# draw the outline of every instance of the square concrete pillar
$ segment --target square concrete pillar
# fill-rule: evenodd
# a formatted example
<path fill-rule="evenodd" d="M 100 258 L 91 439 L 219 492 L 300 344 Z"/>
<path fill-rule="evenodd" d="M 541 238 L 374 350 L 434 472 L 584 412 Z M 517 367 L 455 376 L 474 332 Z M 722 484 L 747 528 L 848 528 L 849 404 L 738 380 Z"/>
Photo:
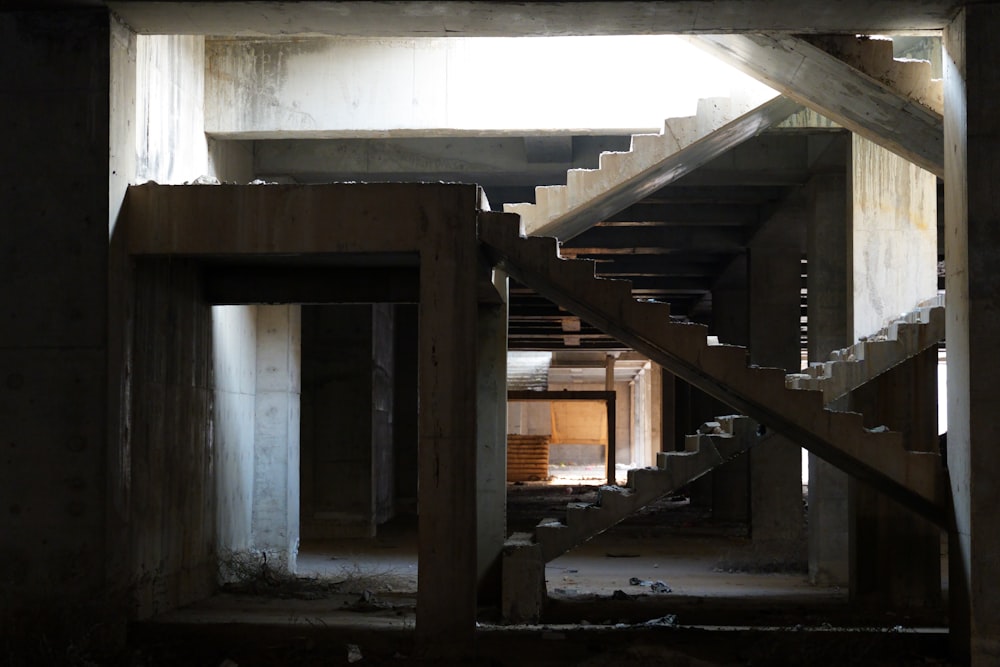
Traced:
<path fill-rule="evenodd" d="M 854 341 L 848 301 L 850 288 L 848 247 L 850 236 L 847 183 L 845 161 L 849 154 L 847 141 L 839 140 L 831 148 L 840 154 L 829 157 L 833 168 L 813 176 L 808 183 L 807 238 L 808 359 L 811 364 L 826 361 L 833 350 L 848 346 Z M 808 545 L 810 582 L 821 585 L 848 585 L 850 578 L 850 555 L 848 509 L 848 475 L 810 452 L 808 456 L 809 473 L 808 492 Z"/>
<path fill-rule="evenodd" d="M 420 651 L 446 657 L 450 655 L 471 655 L 474 643 L 477 596 L 477 392 L 477 279 L 479 250 L 475 219 L 478 192 L 470 187 L 467 193 L 453 197 L 446 207 L 421 213 L 435 218 L 422 239 L 420 257 L 419 350 L 419 523 L 418 584 L 416 629 Z"/>
<path fill-rule="evenodd" d="M 300 421 L 301 309 L 297 304 L 257 307 L 255 424 L 254 429 L 254 481 L 252 523 L 253 548 L 266 555 L 269 569 L 294 573 L 299 539 L 299 469 Z"/>
<path fill-rule="evenodd" d="M 801 446 L 780 436 L 776 436 L 750 450 L 750 520 L 755 559 L 783 567 L 802 567 L 806 562 L 805 522 L 801 480 Z M 749 328 L 750 362 L 762 366 L 782 368 L 789 372 L 797 371 L 800 365 L 801 259 L 802 253 L 798 247 L 755 247 L 751 248 L 749 260 Z"/>
<path fill-rule="evenodd" d="M 996 559 L 1000 549 L 1000 485 L 996 484 L 1000 476 L 1000 424 L 997 420 L 997 379 L 1000 375 L 1000 314 L 997 309 L 1000 279 L 996 261 L 1000 253 L 1000 199 L 996 195 L 1000 170 L 1000 114 L 996 113 L 1000 92 L 1000 68 L 996 67 L 995 37 L 1000 28 L 1000 3 L 967 4 L 944 32 L 945 124 L 945 243 L 947 276 L 948 434 L 947 463 L 954 505 L 955 535 L 950 560 L 950 592 L 953 645 L 958 653 L 969 655 L 974 666 L 996 665 L 1000 660 L 1000 574 Z"/>
<path fill-rule="evenodd" d="M 477 396 L 477 529 L 478 535 L 477 558 L 478 593 L 479 605 L 499 604 L 501 595 L 501 557 L 506 533 L 507 363 L 507 276 L 496 270 L 493 277 L 500 303 L 480 303 L 478 307 Z"/>
<path fill-rule="evenodd" d="M 868 140 L 852 134 L 848 185 L 851 194 L 849 240 L 850 318 L 853 340 L 876 333 L 890 320 L 937 293 L 937 213 L 935 176 Z M 851 592 L 854 599 L 881 606 L 902 608 L 935 605 L 939 599 L 940 535 L 935 527 L 853 479 L 850 484 L 851 543 Z M 916 451 L 936 450 L 936 353 L 932 351 L 854 392 L 850 400 L 851 409 L 864 414 L 866 427 L 887 426 L 906 435 L 906 447 Z"/>

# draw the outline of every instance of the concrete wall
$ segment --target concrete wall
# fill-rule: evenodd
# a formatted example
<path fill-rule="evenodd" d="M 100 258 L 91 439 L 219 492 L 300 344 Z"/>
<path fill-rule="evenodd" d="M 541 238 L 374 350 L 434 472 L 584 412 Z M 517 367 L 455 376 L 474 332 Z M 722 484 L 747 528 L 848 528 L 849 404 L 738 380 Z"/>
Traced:
<path fill-rule="evenodd" d="M 204 36 L 140 35 L 137 39 L 137 100 L 138 114 L 136 131 L 138 152 L 136 177 L 140 181 L 151 180 L 161 183 L 182 183 L 208 174 L 208 147 L 204 132 Z"/>
<path fill-rule="evenodd" d="M 38 607 L 55 614 L 65 605 L 83 616 L 109 592 L 105 584 L 107 490 L 109 481 L 120 487 L 122 479 L 107 480 L 108 459 L 116 455 L 107 451 L 107 354 L 106 341 L 109 196 L 108 192 L 110 23 L 107 11 L 29 13 L 0 12 L 0 103 L 3 107 L 5 138 L 0 149 L 0 254 L 0 418 L 3 422 L 0 494 L 0 608 L 11 621 L 19 608 Z"/>
<path fill-rule="evenodd" d="M 304 306 L 302 314 L 302 388 L 301 531 L 303 539 L 373 536 L 375 530 L 372 419 L 372 305 Z"/>
<path fill-rule="evenodd" d="M 915 307 L 918 302 L 935 295 L 937 290 L 937 237 L 936 178 L 931 174 L 857 135 L 852 136 L 852 167 L 848 186 L 853 192 L 852 221 L 853 301 L 854 339 L 875 333 L 889 320 Z"/>
<path fill-rule="evenodd" d="M 130 536 L 132 575 L 139 618 L 174 608 L 206 596 L 214 589 L 217 574 L 215 557 L 216 493 L 213 459 L 212 402 L 212 324 L 210 307 L 203 303 L 197 268 L 190 262 L 178 259 L 140 261 L 135 272 L 136 293 L 134 366 L 132 370 L 131 493 Z"/>
<path fill-rule="evenodd" d="M 393 411 L 394 473 L 397 510 L 416 511 L 417 487 L 417 457 L 418 437 L 417 422 L 418 394 L 417 361 L 418 357 L 417 324 L 417 306 L 397 303 L 394 307 L 394 365 L 393 384 L 394 390 Z"/>
<path fill-rule="evenodd" d="M 725 67 L 690 44 L 676 38 L 649 36 L 534 40 L 470 39 L 312 38 L 253 40 L 211 40 L 207 41 L 206 128 L 218 137 L 267 138 L 282 130 L 294 136 L 340 136 L 362 132 L 400 134 L 448 130 L 493 133 L 580 129 L 599 133 L 604 130 L 660 129 L 665 117 L 693 115 L 697 98 L 728 94 L 732 87 L 761 85 Z M 663 63 L 685 61 L 685 68 L 664 68 Z M 484 97 L 485 86 L 498 94 Z"/>
<path fill-rule="evenodd" d="M 395 479 L 393 429 L 394 383 L 394 310 L 392 304 L 373 304 L 372 309 L 372 403 L 371 407 L 372 421 L 372 450 L 375 500 L 375 522 L 380 525 L 395 515 Z"/>
<path fill-rule="evenodd" d="M 213 409 L 217 510 L 217 548 L 224 558 L 228 552 L 245 552 L 252 547 L 252 516 L 254 481 L 254 437 L 256 384 L 257 308 L 252 306 L 226 306 L 212 308 L 212 335 L 214 379 L 214 402 Z"/>
<path fill-rule="evenodd" d="M 532 401 L 530 402 L 511 402 L 508 406 L 507 430 L 508 434 L 529 435 L 551 435 L 552 430 L 551 415 L 551 403 L 540 401 Z"/>
<path fill-rule="evenodd" d="M 268 566 L 283 571 L 294 571 L 299 538 L 300 480 L 300 369 L 301 365 L 300 324 L 301 307 L 297 305 L 262 305 L 257 308 L 255 420 L 253 435 L 254 482 L 252 520 L 253 547 L 266 556 Z"/>

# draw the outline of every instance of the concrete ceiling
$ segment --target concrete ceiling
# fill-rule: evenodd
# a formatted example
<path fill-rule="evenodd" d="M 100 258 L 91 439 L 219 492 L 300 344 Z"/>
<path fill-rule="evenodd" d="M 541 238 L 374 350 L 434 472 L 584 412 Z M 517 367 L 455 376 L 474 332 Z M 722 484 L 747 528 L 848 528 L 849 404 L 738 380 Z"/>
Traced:
<path fill-rule="evenodd" d="M 912 32 L 939 30 L 951 19 L 960 3 L 953 0 L 733 0 L 676 0 L 656 2 L 326 2 L 166 1 L 118 0 L 106 2 L 137 32 L 155 34 L 198 34 L 228 36 L 301 35 L 442 37 L 451 36 L 537 36 L 619 34 L 678 34 L 776 31 L 805 33 Z M 87 0 L 77 0 L 76 4 L 94 4 Z"/>

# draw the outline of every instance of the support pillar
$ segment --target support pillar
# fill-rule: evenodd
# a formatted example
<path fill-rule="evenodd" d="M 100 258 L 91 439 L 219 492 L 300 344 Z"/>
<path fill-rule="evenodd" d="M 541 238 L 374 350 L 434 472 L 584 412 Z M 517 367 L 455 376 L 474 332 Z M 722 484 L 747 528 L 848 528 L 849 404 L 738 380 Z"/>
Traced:
<path fill-rule="evenodd" d="M 1000 166 L 1000 116 L 996 112 L 996 100 L 1000 98 L 1000 70 L 995 65 L 995 36 L 1000 28 L 1000 3 L 968 4 L 944 31 L 945 244 L 947 273 L 948 437 L 947 463 L 953 499 L 955 530 L 951 543 L 958 548 L 950 554 L 951 629 L 956 657 L 969 656 L 973 666 L 1000 664 L 1000 584 L 997 556 L 1000 552 L 1000 488 L 996 481 L 1000 476 L 1000 424 L 997 420 L 996 382 L 1000 374 L 1000 356 L 996 347 L 1000 336 L 1000 316 L 996 307 L 1000 281 L 995 259 L 1000 253 L 1000 200 L 996 196 Z"/>
<path fill-rule="evenodd" d="M 299 467 L 300 423 L 301 307 L 297 305 L 262 306 L 257 308 L 255 425 L 254 430 L 254 482 L 252 520 L 252 541 L 254 549 L 266 555 L 268 567 L 273 570 L 295 573 L 299 537 Z"/>
<path fill-rule="evenodd" d="M 814 175 L 808 184 L 807 257 L 808 329 L 808 360 L 816 363 L 826 361 L 833 350 L 849 346 L 853 341 L 849 310 L 848 244 L 847 181 L 844 163 L 847 153 L 847 146 L 841 141 L 834 147 L 842 153 L 833 170 Z M 849 564 L 848 475 L 811 453 L 808 457 L 809 472 L 808 493 L 808 545 L 810 582 L 820 585 L 848 585 L 850 577 Z"/>
<path fill-rule="evenodd" d="M 473 655 L 477 604 L 477 500 L 476 496 L 477 410 L 476 344 L 478 319 L 476 274 L 479 251 L 475 220 L 476 199 L 472 195 L 460 210 L 469 210 L 469 214 L 438 218 L 423 238 L 420 258 L 419 351 L 419 471 L 418 504 L 419 513 L 418 584 L 416 630 L 419 652 L 437 657 Z"/>
<path fill-rule="evenodd" d="M 712 290 L 712 300 L 714 331 L 721 343 L 746 346 L 749 341 L 748 326 L 749 322 L 748 305 L 748 271 L 746 254 L 734 259 Z M 750 456 L 739 456 L 712 471 L 707 477 L 711 477 L 712 515 L 715 521 L 725 522 L 747 523 L 749 519 L 750 501 Z M 712 417 L 734 411 L 727 406 L 718 403 Z"/>
<path fill-rule="evenodd" d="M 508 313 L 506 276 L 497 270 L 494 282 L 503 299 L 502 303 L 480 303 L 478 307 L 477 396 L 478 455 L 477 460 L 477 528 L 478 536 L 477 559 L 478 596 L 479 604 L 499 604 L 501 591 L 501 559 L 506 530 L 506 508 L 507 334 Z"/>
<path fill-rule="evenodd" d="M 612 409 L 608 409 L 608 427 L 609 431 L 608 442 L 606 453 L 606 483 L 614 486 L 617 482 L 616 477 L 616 456 L 617 438 L 615 437 L 616 427 L 615 411 Z M 616 355 L 611 354 L 606 355 L 605 376 L 605 391 L 611 392 L 615 392 L 615 376 L 614 372 L 616 359 Z"/>
<path fill-rule="evenodd" d="M 801 482 L 801 446 L 777 435 L 749 451 L 750 465 L 750 508 L 751 534 L 756 558 L 783 567 L 803 567 L 806 561 L 804 513 Z M 801 252 L 797 247 L 776 248 L 766 247 L 751 247 L 749 261 L 749 327 L 750 361 L 756 365 L 783 368 L 790 373 L 800 368 L 800 320 Z"/>
<path fill-rule="evenodd" d="M 853 340 L 878 332 L 889 321 L 937 292 L 937 234 L 936 177 L 858 135 L 852 135 L 848 175 L 851 198 L 849 237 L 850 311 Z M 851 596 L 856 600 L 893 608 L 934 605 L 939 598 L 940 536 L 936 529 L 853 479 L 850 487 Z M 885 426 L 904 433 L 906 446 L 917 451 L 936 451 L 936 357 L 932 351 L 920 362 L 914 361 L 852 393 L 850 407 L 864 416 L 867 427 Z"/>
<path fill-rule="evenodd" d="M 852 549 L 850 587 L 852 599 L 858 603 L 899 610 L 935 608 L 941 602 L 941 533 L 938 527 L 863 483 L 852 479 L 850 496 Z M 864 405 L 864 424 L 866 428 L 886 427 L 903 433 L 908 451 L 937 452 L 937 411 L 927 407 L 937 402 L 937 348 L 933 347 L 893 369 L 854 392 L 851 398 L 854 403 Z"/>

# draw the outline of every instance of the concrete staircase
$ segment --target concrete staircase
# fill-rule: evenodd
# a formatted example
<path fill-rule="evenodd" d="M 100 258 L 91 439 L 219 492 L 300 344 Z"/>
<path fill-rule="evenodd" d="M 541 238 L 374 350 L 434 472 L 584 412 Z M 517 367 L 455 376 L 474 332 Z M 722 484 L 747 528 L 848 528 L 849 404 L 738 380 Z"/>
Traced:
<path fill-rule="evenodd" d="M 943 80 L 931 78 L 931 62 L 925 60 L 895 59 L 893 41 L 887 38 L 874 38 L 866 36 L 831 35 L 805 35 L 801 38 L 854 68 L 935 113 L 943 116 Z"/>
<path fill-rule="evenodd" d="M 533 542 L 541 546 L 541 558 L 547 562 L 599 534 L 655 500 L 675 491 L 742 453 L 757 442 L 757 425 L 745 416 L 718 417 L 718 422 L 709 422 L 701 426 L 698 434 L 688 436 L 684 452 L 660 452 L 657 457 L 657 468 L 629 469 L 627 486 L 601 486 L 595 503 L 571 503 L 567 506 L 565 523 L 553 518 L 545 518 L 536 526 L 533 535 L 515 534 L 508 541 L 509 545 Z"/>
<path fill-rule="evenodd" d="M 786 387 L 790 389 L 814 390 L 822 392 L 824 403 L 828 404 L 865 384 L 885 372 L 943 340 L 945 336 L 945 311 L 944 296 L 940 295 L 922 303 L 916 310 L 903 315 L 878 332 L 849 347 L 834 351 L 827 362 L 811 364 L 806 372 L 786 375 Z"/>
<path fill-rule="evenodd" d="M 596 279 L 592 260 L 567 260 L 560 257 L 556 238 L 522 236 L 520 220 L 516 215 L 482 212 L 479 221 L 480 238 L 494 258 L 510 275 L 550 300 L 661 364 L 664 368 L 748 416 L 799 443 L 833 465 L 866 482 L 938 524 L 945 525 L 946 485 L 939 455 L 906 451 L 900 434 L 881 429 L 865 430 L 860 413 L 827 411 L 824 391 L 789 386 L 784 370 L 748 366 L 745 347 L 708 344 L 705 326 L 669 321 L 669 304 L 633 300 L 629 281 Z M 572 542 L 568 533 L 545 551 L 553 554 Z M 865 347 L 864 352 L 874 356 L 873 348 Z"/>
<path fill-rule="evenodd" d="M 802 37 L 784 34 L 692 35 L 691 41 L 731 65 L 850 130 L 896 153 L 940 177 L 944 178 L 944 152 L 941 83 L 930 79 L 930 65 L 922 61 L 893 59 L 892 42 L 885 40 L 839 36 Z"/>
<path fill-rule="evenodd" d="M 520 215 L 527 234 L 552 236 L 567 240 L 640 199 L 800 110 L 802 106 L 778 95 L 762 86 L 731 97 L 699 100 L 696 116 L 667 119 L 662 133 L 633 135 L 629 152 L 602 152 L 598 169 L 572 169 L 567 172 L 567 185 L 541 186 L 536 188 L 536 203 L 505 204 L 503 211 Z"/>

